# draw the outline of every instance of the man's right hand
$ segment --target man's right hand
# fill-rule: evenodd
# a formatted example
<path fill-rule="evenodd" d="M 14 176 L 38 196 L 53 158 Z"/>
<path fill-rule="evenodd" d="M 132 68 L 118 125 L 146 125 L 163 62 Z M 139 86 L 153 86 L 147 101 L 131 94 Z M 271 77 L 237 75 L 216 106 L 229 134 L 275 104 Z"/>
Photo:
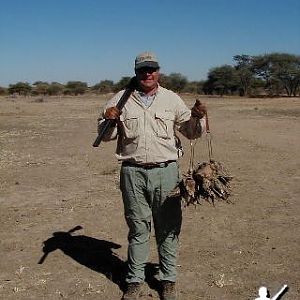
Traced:
<path fill-rule="evenodd" d="M 104 115 L 105 119 L 109 119 L 114 120 L 119 119 L 119 118 L 121 114 L 120 110 L 116 107 L 111 107 L 107 109 L 106 110 Z"/>

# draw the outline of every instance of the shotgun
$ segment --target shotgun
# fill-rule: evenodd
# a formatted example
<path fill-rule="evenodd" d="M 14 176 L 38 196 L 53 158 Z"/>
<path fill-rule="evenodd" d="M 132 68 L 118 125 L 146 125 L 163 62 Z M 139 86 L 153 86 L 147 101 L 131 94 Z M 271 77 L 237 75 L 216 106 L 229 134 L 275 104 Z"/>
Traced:
<path fill-rule="evenodd" d="M 132 77 L 130 81 L 126 87 L 124 92 L 120 99 L 116 105 L 117 108 L 121 111 L 125 104 L 129 98 L 132 92 L 136 89 L 137 85 L 136 77 Z M 107 131 L 113 126 L 115 126 L 116 120 L 110 119 L 105 119 L 98 134 L 98 135 L 93 144 L 93 147 L 98 147 Z"/>

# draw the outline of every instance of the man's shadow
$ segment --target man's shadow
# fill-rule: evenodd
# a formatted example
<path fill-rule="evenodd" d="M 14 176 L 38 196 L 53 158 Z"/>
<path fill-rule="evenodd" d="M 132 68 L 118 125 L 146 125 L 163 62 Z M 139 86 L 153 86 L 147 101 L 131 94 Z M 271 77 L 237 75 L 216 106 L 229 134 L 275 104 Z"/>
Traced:
<path fill-rule="evenodd" d="M 125 282 L 125 278 L 127 267 L 127 263 L 120 259 L 117 254 L 113 252 L 114 249 L 118 249 L 122 246 L 109 241 L 97 239 L 83 235 L 77 235 L 73 236 L 72 233 L 83 228 L 79 225 L 66 232 L 54 232 L 52 237 L 43 242 L 43 254 L 38 263 L 43 264 L 49 253 L 50 253 L 58 249 L 79 263 L 95 271 L 103 274 L 110 280 L 119 286 L 119 287 L 123 292 L 126 286 Z M 159 282 L 155 277 L 158 270 L 158 265 L 149 262 L 146 267 L 146 281 L 151 289 L 153 289 L 160 293 L 161 289 Z"/>

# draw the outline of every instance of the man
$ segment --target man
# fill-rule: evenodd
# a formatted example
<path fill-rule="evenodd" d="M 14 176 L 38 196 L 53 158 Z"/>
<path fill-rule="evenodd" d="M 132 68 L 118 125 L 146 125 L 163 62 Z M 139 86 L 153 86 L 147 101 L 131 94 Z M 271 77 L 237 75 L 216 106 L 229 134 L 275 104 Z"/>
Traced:
<path fill-rule="evenodd" d="M 176 256 L 182 216 L 180 201 L 168 198 L 167 194 L 174 188 L 179 181 L 179 174 L 177 162 L 179 152 L 175 130 L 181 132 L 186 138 L 193 139 L 200 137 L 204 129 L 206 108 L 198 101 L 192 109 L 188 109 L 181 98 L 175 93 L 160 86 L 158 82 L 160 66 L 157 57 L 152 53 L 146 52 L 137 56 L 135 60 L 135 70 L 137 86 L 120 112 L 115 105 L 125 91 L 120 91 L 108 102 L 99 121 L 100 128 L 104 119 L 116 119 L 118 124 L 105 135 L 104 142 L 117 138 L 117 145 L 116 156 L 122 163 L 120 175 L 120 186 L 124 205 L 125 217 L 129 228 L 128 239 L 128 272 L 126 278 L 128 287 L 122 298 L 124 300 L 130 300 L 139 299 L 142 284 L 145 278 L 145 267 L 149 254 L 149 242 L 151 227 L 151 219 L 153 219 L 156 240 L 159 257 L 160 272 L 160 279 L 162 283 L 162 300 L 176 300 L 175 286 L 176 276 Z"/>

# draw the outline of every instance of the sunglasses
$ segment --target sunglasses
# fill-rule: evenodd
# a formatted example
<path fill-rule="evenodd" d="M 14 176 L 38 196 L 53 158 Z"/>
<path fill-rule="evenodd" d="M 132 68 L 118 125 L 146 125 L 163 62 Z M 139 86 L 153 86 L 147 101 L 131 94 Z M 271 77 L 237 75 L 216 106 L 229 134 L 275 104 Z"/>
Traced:
<path fill-rule="evenodd" d="M 159 69 L 160 68 L 147 67 L 144 67 L 137 69 L 136 72 L 141 73 L 147 73 L 151 74 L 158 71 Z"/>

